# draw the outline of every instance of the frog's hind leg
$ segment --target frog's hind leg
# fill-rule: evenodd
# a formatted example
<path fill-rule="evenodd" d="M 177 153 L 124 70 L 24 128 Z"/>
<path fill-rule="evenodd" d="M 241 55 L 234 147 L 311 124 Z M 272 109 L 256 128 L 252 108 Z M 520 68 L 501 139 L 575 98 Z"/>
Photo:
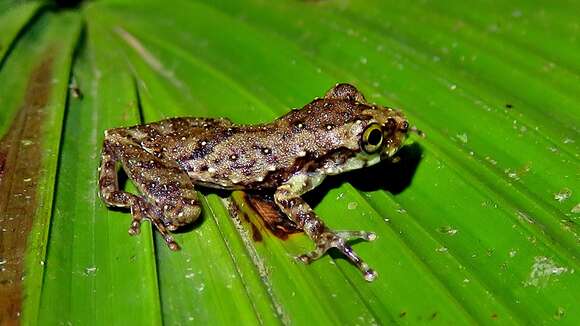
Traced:
<path fill-rule="evenodd" d="M 179 247 L 169 232 L 196 219 L 201 211 L 192 183 L 186 173 L 177 167 L 159 159 L 142 148 L 129 137 L 117 137 L 116 130 L 107 133 L 103 146 L 99 183 L 101 197 L 107 205 L 119 207 L 130 207 L 133 218 L 129 232 L 133 235 L 139 233 L 141 221 L 145 218 L 150 220 L 163 237 L 171 250 L 177 250 Z M 124 170 L 143 195 L 139 196 L 120 190 L 117 177 L 116 162 L 120 162 Z"/>
<path fill-rule="evenodd" d="M 164 238 L 169 247 L 173 250 L 178 250 L 179 246 L 173 239 L 158 215 L 142 197 L 120 190 L 118 182 L 117 173 L 115 166 L 117 160 L 114 151 L 106 140 L 103 147 L 102 158 L 100 169 L 100 174 L 99 181 L 100 195 L 102 199 L 108 206 L 121 207 L 129 207 L 133 218 L 129 230 L 129 234 L 135 235 L 140 233 L 140 226 L 143 218 L 149 218 Z"/>
<path fill-rule="evenodd" d="M 376 235 L 372 232 L 360 231 L 334 231 L 325 226 L 323 222 L 300 196 L 301 194 L 309 189 L 304 187 L 304 183 L 297 183 L 295 184 L 285 184 L 278 188 L 274 196 L 276 202 L 280 209 L 285 213 L 315 242 L 316 246 L 315 250 L 297 257 L 301 261 L 305 263 L 310 263 L 324 255 L 330 248 L 335 248 L 342 252 L 363 274 L 364 278 L 368 281 L 376 279 L 377 273 L 372 269 L 361 259 L 347 242 L 353 239 L 361 239 L 369 241 L 376 239 Z"/>

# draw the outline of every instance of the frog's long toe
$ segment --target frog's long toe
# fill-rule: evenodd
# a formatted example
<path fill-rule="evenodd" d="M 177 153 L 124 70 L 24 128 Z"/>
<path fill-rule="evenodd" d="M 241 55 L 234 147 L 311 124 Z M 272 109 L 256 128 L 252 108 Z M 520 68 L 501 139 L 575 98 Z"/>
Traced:
<path fill-rule="evenodd" d="M 140 227 L 142 222 L 144 218 L 150 220 L 154 226 L 161 235 L 168 246 L 172 251 L 176 251 L 180 249 L 180 247 L 175 241 L 171 235 L 168 229 L 164 223 L 161 217 L 161 213 L 160 209 L 154 206 L 150 205 L 143 201 L 138 201 L 136 205 L 132 206 L 131 210 L 133 218 L 131 225 L 129 229 L 129 234 L 135 235 L 140 233 Z"/>
<path fill-rule="evenodd" d="M 368 241 L 374 241 L 377 237 L 375 233 L 374 232 L 362 231 L 335 231 L 336 236 L 337 236 L 346 240 L 361 239 Z"/>
<path fill-rule="evenodd" d="M 173 238 L 168 230 L 161 220 L 162 219 L 156 218 L 151 218 L 151 221 L 155 226 L 164 239 L 170 250 L 175 251 L 176 251 L 180 250 L 180 246 L 177 243 Z"/>
<path fill-rule="evenodd" d="M 357 239 L 361 239 L 371 241 L 376 239 L 376 234 L 372 232 L 360 231 L 337 231 L 335 232 L 328 230 L 320 235 L 315 241 L 317 246 L 315 250 L 297 257 L 297 259 L 304 263 L 308 264 L 321 257 L 331 248 L 335 248 L 342 252 L 363 274 L 366 281 L 372 281 L 376 278 L 377 274 L 374 270 L 369 267 L 352 248 L 347 242 L 348 240 Z"/>
<path fill-rule="evenodd" d="M 180 247 L 171 235 L 163 223 L 158 219 L 151 219 L 151 222 L 154 224 L 158 231 L 161 235 L 171 251 L 176 251 L 180 250 Z"/>
<path fill-rule="evenodd" d="M 164 239 L 170 250 L 174 251 L 178 251 L 181 249 L 179 245 L 177 243 L 172 237 L 168 235 L 166 237 L 164 234 Z"/>

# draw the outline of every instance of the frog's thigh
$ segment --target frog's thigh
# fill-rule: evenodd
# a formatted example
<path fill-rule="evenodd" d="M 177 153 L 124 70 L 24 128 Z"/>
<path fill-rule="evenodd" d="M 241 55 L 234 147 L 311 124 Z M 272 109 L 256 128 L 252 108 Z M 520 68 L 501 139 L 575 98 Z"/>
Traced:
<path fill-rule="evenodd" d="M 121 144 L 105 140 L 104 148 L 108 148 L 113 157 L 120 161 L 127 174 L 143 195 L 148 203 L 156 207 L 168 229 L 174 230 L 180 226 L 193 222 L 199 215 L 201 211 L 197 195 L 187 173 L 171 162 L 160 159 L 146 151 L 137 144 L 131 143 Z M 101 175 L 110 173 L 104 173 L 102 168 Z"/>

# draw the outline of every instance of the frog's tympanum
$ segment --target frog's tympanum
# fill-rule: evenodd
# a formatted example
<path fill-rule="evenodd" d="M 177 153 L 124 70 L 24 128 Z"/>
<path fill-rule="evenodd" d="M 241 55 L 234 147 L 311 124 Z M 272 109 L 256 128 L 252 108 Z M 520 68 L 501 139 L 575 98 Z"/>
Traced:
<path fill-rule="evenodd" d="M 327 227 L 301 196 L 316 187 L 328 176 L 366 167 L 390 157 L 401 147 L 409 129 L 408 122 L 400 111 L 368 103 L 360 92 L 350 84 L 338 84 L 322 98 L 318 98 L 300 109 L 293 110 L 270 123 L 254 125 L 237 125 L 224 118 L 174 118 L 134 127 L 110 129 L 105 132 L 99 183 L 101 199 L 109 206 L 130 208 L 133 218 L 129 233 L 138 234 L 143 218 L 150 219 L 172 250 L 180 249 L 169 232 L 194 221 L 199 217 L 201 206 L 194 185 L 219 189 L 272 192 L 277 207 L 315 242 L 316 249 L 297 258 L 305 263 L 311 263 L 331 248 L 337 248 L 362 271 L 367 280 L 373 280 L 376 274 L 353 250 L 346 242 L 352 239 L 374 240 L 375 233 L 362 231 L 335 231 Z M 119 189 L 116 168 L 118 161 L 142 194 L 132 194 Z"/>

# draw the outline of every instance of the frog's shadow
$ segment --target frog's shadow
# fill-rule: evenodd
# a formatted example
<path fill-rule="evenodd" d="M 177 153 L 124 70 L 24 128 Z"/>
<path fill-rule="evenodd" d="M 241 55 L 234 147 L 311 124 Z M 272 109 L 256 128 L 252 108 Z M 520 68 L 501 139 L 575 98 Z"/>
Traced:
<path fill-rule="evenodd" d="M 354 171 L 341 175 L 329 177 L 319 186 L 310 192 L 304 195 L 305 200 L 313 207 L 317 206 L 329 191 L 339 187 L 344 183 L 349 183 L 358 190 L 366 192 L 381 190 L 387 191 L 395 195 L 402 192 L 411 185 L 414 176 L 422 158 L 423 149 L 419 143 L 413 143 L 400 149 L 396 156 L 401 159 L 396 163 L 385 160 L 373 166 Z"/>

